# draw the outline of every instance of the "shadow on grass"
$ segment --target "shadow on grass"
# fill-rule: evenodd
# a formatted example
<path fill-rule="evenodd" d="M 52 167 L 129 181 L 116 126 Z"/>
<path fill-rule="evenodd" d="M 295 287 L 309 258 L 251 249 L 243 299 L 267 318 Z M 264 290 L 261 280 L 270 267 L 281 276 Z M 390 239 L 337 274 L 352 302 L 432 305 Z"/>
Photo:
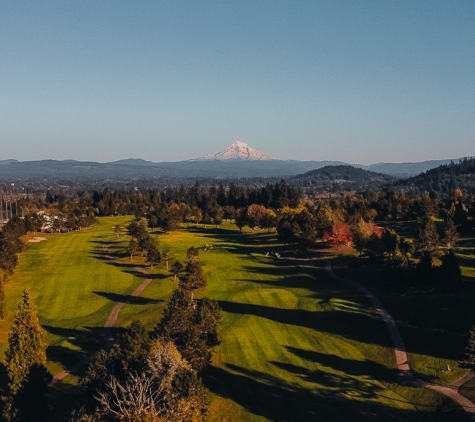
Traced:
<path fill-rule="evenodd" d="M 226 301 L 218 301 L 222 311 L 242 315 L 251 315 L 275 321 L 283 324 L 299 326 L 313 329 L 320 332 L 324 332 L 338 335 L 369 344 L 377 344 L 381 346 L 392 348 L 393 344 L 382 320 L 371 314 L 360 313 L 359 310 L 344 310 L 336 309 L 329 311 L 321 311 L 317 312 L 298 309 L 283 309 L 254 304 L 242 303 Z M 374 333 L 382 333 L 378 336 Z"/>
<path fill-rule="evenodd" d="M 405 403 L 410 407 L 412 403 L 407 403 L 402 397 L 394 398 L 392 404 L 385 404 L 377 400 L 384 397 L 388 403 L 392 402 L 387 397 L 387 391 L 381 385 L 350 377 L 318 371 L 312 372 L 309 382 L 315 385 L 309 389 L 263 372 L 251 370 L 234 365 L 227 365 L 226 369 L 211 367 L 207 368 L 204 373 L 205 383 L 212 392 L 220 396 L 233 400 L 252 414 L 261 416 L 273 421 L 350 421 L 354 422 L 381 421 L 422 421 L 426 422 L 445 421 L 465 421 L 463 411 L 446 401 L 443 404 L 443 409 L 417 404 L 413 408 L 401 409 L 401 403 Z M 301 373 L 306 370 L 293 365 L 284 367 L 281 363 L 282 369 Z"/>
<path fill-rule="evenodd" d="M 355 267 L 350 267 L 352 257 L 340 257 L 333 261 L 333 267 L 336 273 L 344 278 L 356 281 L 370 290 L 382 303 L 394 320 L 400 332 L 406 347 L 407 352 L 435 358 L 435 363 L 440 359 L 457 361 L 461 359 L 466 343 L 466 335 L 474 322 L 473 309 L 475 302 L 475 288 L 467 285 L 456 292 L 439 286 L 433 294 L 419 295 L 410 294 L 402 295 L 393 295 L 384 282 L 384 269 L 382 265 L 374 265 L 360 271 Z"/>
<path fill-rule="evenodd" d="M 401 383 L 401 378 L 400 371 L 395 368 L 389 368 L 386 366 L 370 360 L 361 360 L 347 359 L 334 355 L 321 353 L 316 351 L 297 348 L 289 346 L 284 346 L 288 351 L 302 359 L 306 360 L 313 363 L 317 363 L 321 366 L 328 367 L 334 370 L 346 373 L 346 374 L 356 376 L 369 376 L 374 379 L 377 379 L 381 381 Z M 306 374 L 307 368 L 303 368 L 302 376 L 308 376 L 312 374 Z M 283 365 L 277 362 L 271 362 L 277 366 Z"/>
<path fill-rule="evenodd" d="M 132 304 L 137 305 L 142 305 L 153 304 L 163 302 L 163 300 L 155 299 L 148 298 L 140 296 L 136 296 L 121 294 L 114 293 L 110 292 L 94 291 L 92 293 L 100 296 L 112 301 L 120 303 Z"/>
<path fill-rule="evenodd" d="M 74 347 L 70 348 L 62 345 L 50 345 L 47 349 L 47 355 L 48 359 L 59 364 L 63 367 L 68 368 L 74 366 L 82 360 L 93 354 L 99 350 L 106 344 L 106 329 L 103 327 L 84 327 L 81 329 L 59 327 L 48 325 L 41 325 L 45 330 L 52 334 L 60 337 L 71 344 Z M 112 336 L 116 339 L 125 329 L 118 327 L 111 327 L 109 329 Z"/>
<path fill-rule="evenodd" d="M 80 386 L 70 384 L 65 382 L 58 382 L 52 385 L 51 385 L 48 393 L 50 405 L 51 403 L 50 410 L 49 421 L 68 421 L 72 411 L 78 409 L 81 405 L 82 394 Z"/>

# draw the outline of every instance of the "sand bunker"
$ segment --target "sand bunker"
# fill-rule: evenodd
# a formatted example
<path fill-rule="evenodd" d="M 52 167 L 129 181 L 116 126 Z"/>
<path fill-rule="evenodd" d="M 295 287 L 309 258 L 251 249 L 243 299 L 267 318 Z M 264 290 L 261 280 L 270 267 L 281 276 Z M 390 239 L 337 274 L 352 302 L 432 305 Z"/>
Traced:
<path fill-rule="evenodd" d="M 47 240 L 45 237 L 35 237 L 27 240 L 29 241 L 27 242 L 36 243 Z"/>

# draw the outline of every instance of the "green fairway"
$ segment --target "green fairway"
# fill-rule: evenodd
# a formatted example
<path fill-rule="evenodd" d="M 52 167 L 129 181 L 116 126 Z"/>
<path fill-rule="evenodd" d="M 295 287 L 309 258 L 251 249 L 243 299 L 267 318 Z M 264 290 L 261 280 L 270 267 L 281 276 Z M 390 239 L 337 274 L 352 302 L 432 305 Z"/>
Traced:
<path fill-rule="evenodd" d="M 169 248 L 172 257 L 184 262 L 187 248 L 213 242 L 213 250 L 200 253 L 209 287 L 203 294 L 219 301 L 223 311 L 222 343 L 213 359 L 213 366 L 204 371 L 205 382 L 213 393 L 210 421 L 404 421 L 463 421 L 465 417 L 459 407 L 433 391 L 401 385 L 388 332 L 365 296 L 347 285 L 329 278 L 324 269 L 327 257 L 314 261 L 278 260 L 265 256 L 265 252 L 281 250 L 273 234 L 245 232 L 241 235 L 232 225 L 226 225 L 219 229 L 195 227 L 159 236 L 161 249 Z M 57 372 L 99 347 L 102 342 L 103 326 L 116 302 L 127 302 L 117 320 L 116 327 L 123 327 L 138 318 L 151 329 L 158 322 L 166 301 L 176 285 L 162 264 L 151 273 L 152 282 L 142 294 L 142 299 L 134 299 L 129 296 L 144 280 L 134 267 L 146 265 L 140 260 L 132 263 L 125 253 L 128 237 L 117 238 L 111 227 L 117 224 L 126 225 L 127 218 L 101 218 L 98 225 L 84 232 L 46 236 L 47 241 L 31 244 L 27 252 L 22 255 L 17 273 L 6 287 L 10 310 L 9 319 L 1 325 L 3 349 L 19 295 L 24 287 L 30 289 L 39 311 L 40 322 L 49 333 L 48 364 L 51 371 Z M 108 245 L 113 256 L 125 264 L 120 265 L 104 256 L 104 245 Z M 61 389 L 76 381 L 68 376 L 57 389 L 59 398 Z"/>

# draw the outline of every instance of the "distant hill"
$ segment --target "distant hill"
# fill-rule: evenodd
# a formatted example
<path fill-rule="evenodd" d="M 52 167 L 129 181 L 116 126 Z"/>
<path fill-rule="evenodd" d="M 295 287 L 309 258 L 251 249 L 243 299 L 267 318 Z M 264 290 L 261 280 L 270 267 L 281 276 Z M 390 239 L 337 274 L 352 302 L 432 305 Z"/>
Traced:
<path fill-rule="evenodd" d="M 455 160 L 448 159 L 440 160 L 432 160 L 420 162 L 391 163 L 379 163 L 366 166 L 357 166 L 367 170 L 390 175 L 400 178 L 407 178 L 421 173 L 444 164 L 450 164 L 451 160 L 457 162 L 461 160 L 460 158 Z"/>
<path fill-rule="evenodd" d="M 16 160 L 6 160 L 0 161 L 0 180 L 28 180 L 42 178 L 46 181 L 66 179 L 80 181 L 92 181 L 100 183 L 136 180 L 141 179 L 155 180 L 160 179 L 160 183 L 187 181 L 205 179 L 210 180 L 215 179 L 220 180 L 238 178 L 286 178 L 329 166 L 345 166 L 349 164 L 339 161 L 310 161 L 284 160 L 253 148 L 244 142 L 237 141 L 224 150 L 215 154 L 209 154 L 203 157 L 186 161 L 172 162 L 153 162 L 138 158 L 123 159 L 108 163 L 88 162 L 83 162 L 72 160 L 47 160 L 20 162 Z M 381 163 L 365 166 L 356 164 L 351 167 L 403 178 L 413 176 L 441 164 L 448 164 L 451 160 L 434 160 L 416 163 Z M 368 181 L 362 183 L 370 186 Z M 319 184 L 324 183 L 321 179 Z"/>
<path fill-rule="evenodd" d="M 429 170 L 414 177 L 393 183 L 395 187 L 402 187 L 408 190 L 416 192 L 437 192 L 441 194 L 450 194 L 456 189 L 460 189 L 467 194 L 475 194 L 475 158 L 465 158 L 457 163 L 451 162 Z"/>
<path fill-rule="evenodd" d="M 395 181 L 395 177 L 387 175 L 373 172 L 347 165 L 331 165 L 295 176 L 289 177 L 286 181 L 292 186 L 304 188 L 308 192 L 335 192 L 372 189 L 376 189 Z"/>
<path fill-rule="evenodd" d="M 135 159 L 129 158 L 131 159 L 123 159 L 111 162 L 106 163 L 108 164 L 121 165 L 130 165 L 143 166 L 147 166 L 154 165 L 155 163 L 141 159 Z"/>

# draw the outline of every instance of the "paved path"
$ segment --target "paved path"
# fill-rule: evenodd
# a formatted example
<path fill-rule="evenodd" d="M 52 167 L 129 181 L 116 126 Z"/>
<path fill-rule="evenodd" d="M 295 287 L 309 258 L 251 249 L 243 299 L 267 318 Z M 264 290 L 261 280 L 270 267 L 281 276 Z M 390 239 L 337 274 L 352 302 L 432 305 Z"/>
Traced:
<path fill-rule="evenodd" d="M 339 277 L 334 273 L 330 261 L 325 268 L 329 275 L 333 278 L 351 285 L 365 295 L 372 303 L 378 313 L 386 325 L 390 334 L 394 347 L 397 366 L 404 381 L 414 386 L 429 388 L 447 396 L 462 406 L 471 421 L 475 422 L 475 405 L 469 400 L 463 396 L 458 392 L 458 388 L 464 383 L 475 376 L 475 374 L 468 374 L 460 379 L 451 384 L 444 386 L 427 382 L 416 377 L 411 371 L 404 343 L 394 320 L 376 296 L 357 282 Z"/>
<path fill-rule="evenodd" d="M 110 328 L 113 327 L 123 306 L 125 305 L 125 302 L 120 302 L 112 310 L 104 326 L 105 330 L 106 346 L 110 344 L 114 341 Z M 55 383 L 62 379 L 71 373 L 76 371 L 92 361 L 96 355 L 95 353 L 72 367 L 56 374 L 52 379 L 51 384 Z M 153 279 L 145 279 L 145 281 L 133 292 L 131 296 L 138 297 Z M 119 265 L 123 263 L 110 255 L 110 250 L 106 244 L 103 248 L 106 254 L 105 257 L 112 260 Z M 148 272 L 142 268 L 136 266 L 135 270 L 143 274 L 148 275 Z"/>

